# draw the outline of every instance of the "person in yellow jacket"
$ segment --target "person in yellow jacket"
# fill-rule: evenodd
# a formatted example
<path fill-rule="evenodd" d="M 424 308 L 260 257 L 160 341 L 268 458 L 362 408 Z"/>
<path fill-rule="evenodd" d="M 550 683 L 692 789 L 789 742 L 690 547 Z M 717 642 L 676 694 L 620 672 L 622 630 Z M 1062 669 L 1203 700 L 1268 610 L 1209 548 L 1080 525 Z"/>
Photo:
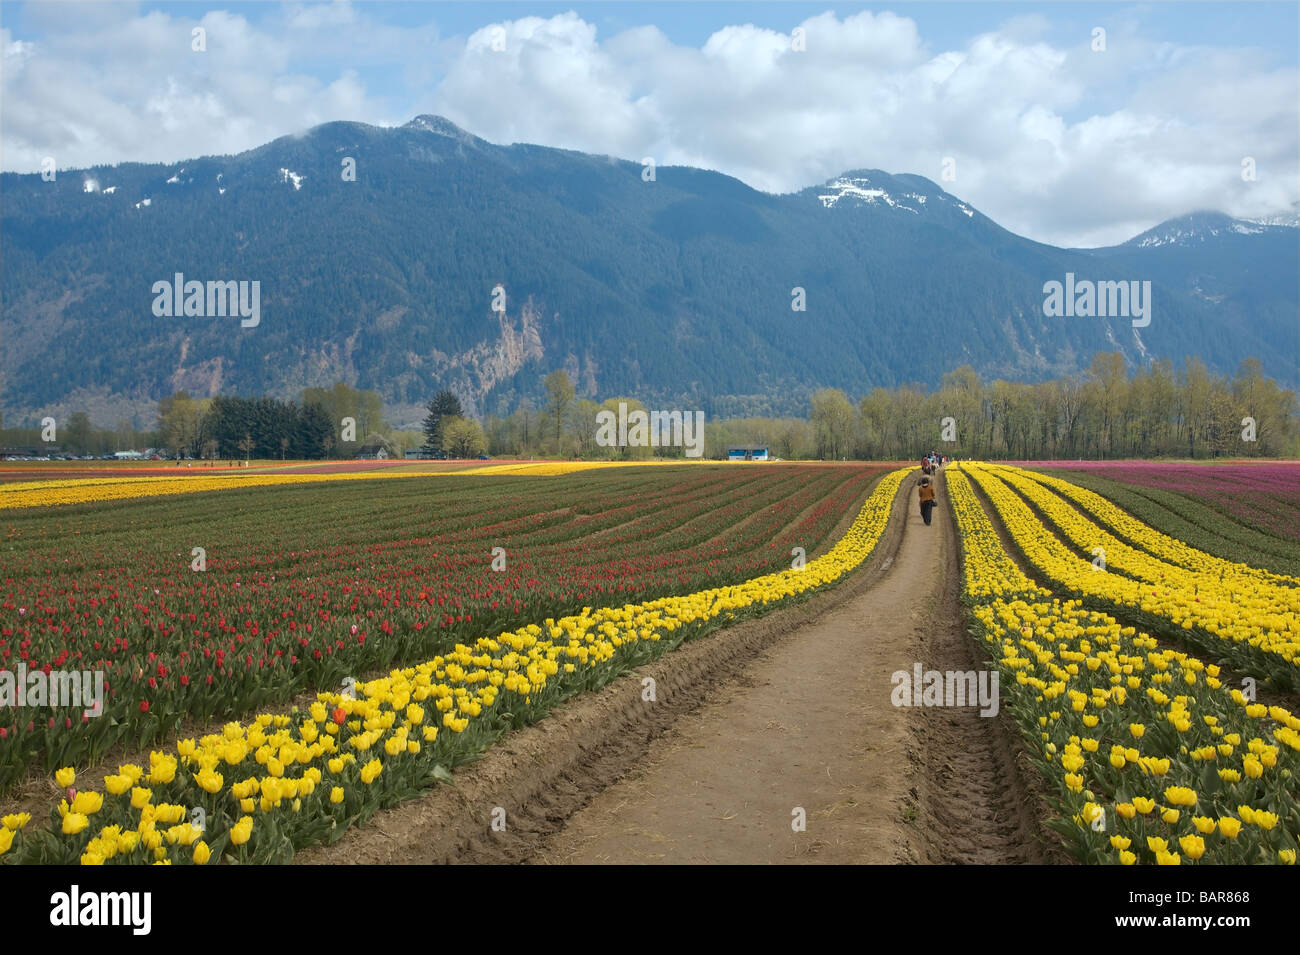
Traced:
<path fill-rule="evenodd" d="M 919 497 L 921 514 L 926 525 L 931 525 L 932 511 L 936 503 L 935 489 L 928 477 L 922 477 L 919 488 Z"/>

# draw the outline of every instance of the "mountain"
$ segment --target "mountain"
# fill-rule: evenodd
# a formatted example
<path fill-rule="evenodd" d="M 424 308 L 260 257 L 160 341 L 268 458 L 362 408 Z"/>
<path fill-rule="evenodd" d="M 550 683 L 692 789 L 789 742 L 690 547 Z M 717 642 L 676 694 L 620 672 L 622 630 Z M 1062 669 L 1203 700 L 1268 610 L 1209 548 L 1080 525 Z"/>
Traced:
<path fill-rule="evenodd" d="M 342 381 L 379 391 L 407 423 L 440 386 L 454 389 L 470 411 L 496 411 L 538 394 L 544 373 L 565 366 L 582 396 L 636 395 L 652 407 L 700 408 L 713 415 L 804 413 L 811 390 L 830 385 L 858 395 L 878 384 L 937 383 L 943 372 L 967 362 L 983 375 L 1031 379 L 1080 370 L 1097 350 L 1121 350 L 1131 361 L 1196 354 L 1224 373 L 1252 354 L 1288 387 L 1297 382 L 1297 227 L 1248 224 L 1209 212 L 1174 220 L 1116 247 L 1090 250 L 1056 248 L 1016 236 L 924 177 L 860 169 L 795 194 L 765 195 L 726 175 L 687 167 L 658 167 L 533 145 L 495 146 L 436 116 L 421 116 L 396 129 L 335 121 L 236 155 L 60 172 L 52 183 L 36 175 L 1 174 L 0 399 L 8 421 L 90 407 L 100 420 L 138 413 L 146 424 L 156 399 L 172 392 L 296 395 L 305 387 Z M 1151 322 L 1138 328 L 1130 318 L 1045 315 L 1044 284 L 1150 280 Z M 180 273 L 186 281 L 259 283 L 259 320 L 158 314 L 155 285 Z M 492 309 L 497 284 L 504 288 L 504 312 Z M 800 288 L 807 309 L 793 310 Z"/>

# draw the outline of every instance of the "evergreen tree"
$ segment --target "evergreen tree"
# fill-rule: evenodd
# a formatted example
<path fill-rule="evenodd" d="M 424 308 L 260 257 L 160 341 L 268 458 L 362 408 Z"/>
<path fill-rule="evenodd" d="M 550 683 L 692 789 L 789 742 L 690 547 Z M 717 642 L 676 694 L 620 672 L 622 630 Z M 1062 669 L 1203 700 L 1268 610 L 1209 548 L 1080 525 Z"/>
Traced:
<path fill-rule="evenodd" d="M 424 430 L 427 440 L 427 446 L 434 449 L 441 449 L 443 445 L 442 425 L 445 418 L 464 416 L 460 400 L 449 390 L 443 389 L 437 393 L 428 406 L 428 414 L 424 423 Z"/>

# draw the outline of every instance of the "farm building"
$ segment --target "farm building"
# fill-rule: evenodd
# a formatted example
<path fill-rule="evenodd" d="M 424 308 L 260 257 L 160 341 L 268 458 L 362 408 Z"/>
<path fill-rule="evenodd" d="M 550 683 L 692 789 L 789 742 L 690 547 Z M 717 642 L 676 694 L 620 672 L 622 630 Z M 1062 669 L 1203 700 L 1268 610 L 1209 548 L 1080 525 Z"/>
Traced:
<path fill-rule="evenodd" d="M 769 459 L 769 452 L 767 447 L 729 447 L 727 454 L 728 460 L 735 461 L 765 461 Z"/>

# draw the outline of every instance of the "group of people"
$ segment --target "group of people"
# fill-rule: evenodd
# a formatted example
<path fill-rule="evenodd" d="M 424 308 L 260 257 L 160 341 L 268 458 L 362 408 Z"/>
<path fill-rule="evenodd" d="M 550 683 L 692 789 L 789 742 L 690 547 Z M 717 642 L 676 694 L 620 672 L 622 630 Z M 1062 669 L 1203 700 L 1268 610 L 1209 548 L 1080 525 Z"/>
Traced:
<path fill-rule="evenodd" d="M 949 462 L 949 458 L 945 455 L 941 455 L 936 452 L 932 451 L 921 458 L 921 468 L 924 475 L 932 475 L 942 466 Z"/>
<path fill-rule="evenodd" d="M 948 456 L 931 451 L 921 459 L 921 468 L 923 475 L 918 490 L 921 514 L 926 525 L 930 525 L 932 520 L 932 511 L 936 504 L 935 489 L 930 477 L 941 467 L 947 464 L 949 460 Z"/>

